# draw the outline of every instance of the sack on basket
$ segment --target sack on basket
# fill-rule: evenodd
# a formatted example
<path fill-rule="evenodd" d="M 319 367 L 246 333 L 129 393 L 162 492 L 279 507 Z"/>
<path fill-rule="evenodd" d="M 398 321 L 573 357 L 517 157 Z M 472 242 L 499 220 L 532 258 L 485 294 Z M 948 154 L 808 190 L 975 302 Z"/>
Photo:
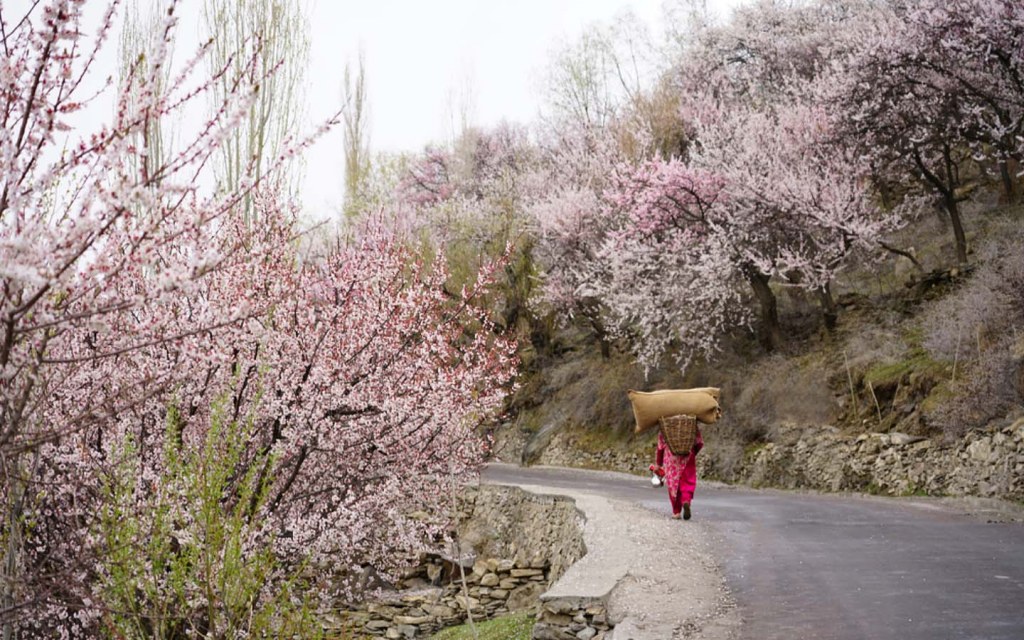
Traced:
<path fill-rule="evenodd" d="M 678 456 L 688 456 L 696 442 L 697 428 L 697 420 L 695 416 L 689 415 L 675 415 L 667 417 L 663 417 L 659 421 L 661 432 L 672 454 Z"/>
<path fill-rule="evenodd" d="M 692 415 L 705 424 L 713 424 L 721 415 L 718 399 L 721 391 L 717 388 L 697 388 L 693 389 L 683 389 L 663 390 L 651 392 L 628 391 L 628 396 L 631 402 L 636 424 L 635 433 L 641 433 L 657 425 L 660 418 L 676 415 Z"/>

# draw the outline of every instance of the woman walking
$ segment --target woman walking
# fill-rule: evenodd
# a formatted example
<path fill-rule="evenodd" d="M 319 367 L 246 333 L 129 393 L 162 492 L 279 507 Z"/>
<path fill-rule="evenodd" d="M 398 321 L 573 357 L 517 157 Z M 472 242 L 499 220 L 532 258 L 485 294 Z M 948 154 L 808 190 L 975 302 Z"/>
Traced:
<path fill-rule="evenodd" d="M 691 503 L 695 490 L 697 477 L 696 468 L 696 456 L 703 447 L 703 441 L 702 436 L 698 427 L 693 447 L 687 455 L 681 455 L 673 454 L 666 441 L 663 433 L 659 433 L 656 454 L 655 466 L 664 472 L 664 481 L 667 488 L 672 508 L 673 518 L 679 519 L 681 512 L 683 520 L 689 520 L 691 516 Z"/>

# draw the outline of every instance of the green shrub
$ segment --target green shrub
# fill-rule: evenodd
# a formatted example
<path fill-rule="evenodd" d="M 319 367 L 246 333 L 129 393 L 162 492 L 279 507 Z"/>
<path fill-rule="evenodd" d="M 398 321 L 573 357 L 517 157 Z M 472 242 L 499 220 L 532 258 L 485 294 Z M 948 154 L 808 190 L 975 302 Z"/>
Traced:
<path fill-rule="evenodd" d="M 252 432 L 252 423 L 226 421 L 221 406 L 214 406 L 209 429 L 200 443 L 182 443 L 178 413 L 172 406 L 168 413 L 161 464 L 146 463 L 140 446 L 129 436 L 122 441 L 119 459 L 107 477 L 97 533 L 102 549 L 98 573 L 100 596 L 107 613 L 102 627 L 109 638 L 175 638 L 322 637 L 322 631 L 308 602 L 302 597 L 301 567 L 283 567 L 272 550 L 273 535 L 259 515 L 268 495 L 258 473 L 267 456 L 247 457 L 246 447 Z"/>
<path fill-rule="evenodd" d="M 502 617 L 476 624 L 479 640 L 530 640 L 535 618 L 532 614 L 516 614 Z M 469 624 L 462 625 L 445 629 L 432 636 L 433 640 L 475 640 Z"/>

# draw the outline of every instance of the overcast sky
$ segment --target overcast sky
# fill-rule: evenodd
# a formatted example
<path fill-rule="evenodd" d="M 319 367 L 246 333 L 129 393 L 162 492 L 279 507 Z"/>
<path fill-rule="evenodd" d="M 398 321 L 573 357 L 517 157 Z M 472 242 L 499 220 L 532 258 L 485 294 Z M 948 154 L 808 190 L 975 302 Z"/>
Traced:
<path fill-rule="evenodd" d="M 536 118 L 543 101 L 543 76 L 554 51 L 594 24 L 606 24 L 629 10 L 656 34 L 664 30 L 662 0 L 306 0 L 310 19 L 310 54 L 306 105 L 311 126 L 337 110 L 341 104 L 343 71 L 346 61 L 355 61 L 361 50 L 365 60 L 369 100 L 372 151 L 418 151 L 431 142 L 446 140 L 450 134 L 453 103 L 466 102 L 461 96 L 469 93 L 473 124 L 487 127 L 503 120 L 526 123 Z M 302 199 L 307 213 L 318 218 L 328 217 L 338 210 L 342 202 L 342 138 L 340 127 L 319 141 L 307 154 Z M 194 49 L 199 31 L 202 0 L 182 0 L 178 13 L 181 23 L 175 57 L 184 57 Z M 117 36 L 112 37 L 97 65 L 101 74 L 116 74 Z M 0 0 L 7 20 L 22 13 L 31 0 Z M 741 0 L 706 0 L 713 11 L 724 16 Z M 101 0 L 90 0 L 87 10 L 97 18 L 107 4 Z"/>
<path fill-rule="evenodd" d="M 543 101 L 543 77 L 553 52 L 595 23 L 608 23 L 628 10 L 647 24 L 655 35 L 663 30 L 662 0 L 312 0 L 311 11 L 310 117 L 321 118 L 338 105 L 341 93 L 341 75 L 346 60 L 354 60 L 361 48 L 365 58 L 371 118 L 371 145 L 374 151 L 410 151 L 447 138 L 451 130 L 452 103 L 469 91 L 474 124 L 488 126 L 504 120 L 525 123 L 535 119 Z M 338 207 L 342 198 L 341 132 L 337 130 L 308 153 L 304 199 L 307 208 Z M 707 0 L 710 8 L 724 17 L 740 0 Z"/>
<path fill-rule="evenodd" d="M 311 117 L 322 117 L 339 103 L 343 63 L 356 57 L 361 47 L 365 59 L 371 119 L 371 145 L 374 151 L 416 151 L 431 142 L 445 140 L 450 134 L 453 108 L 468 98 L 474 124 L 486 126 L 505 120 L 525 123 L 535 118 L 541 103 L 543 74 L 553 51 L 563 42 L 573 39 L 589 24 L 609 21 L 626 8 L 650 24 L 661 19 L 661 0 L 394 0 L 378 0 L 370 2 L 317 0 L 311 5 Z M 341 199 L 341 131 L 336 131 L 309 152 L 304 200 L 307 207 L 338 205 Z"/>

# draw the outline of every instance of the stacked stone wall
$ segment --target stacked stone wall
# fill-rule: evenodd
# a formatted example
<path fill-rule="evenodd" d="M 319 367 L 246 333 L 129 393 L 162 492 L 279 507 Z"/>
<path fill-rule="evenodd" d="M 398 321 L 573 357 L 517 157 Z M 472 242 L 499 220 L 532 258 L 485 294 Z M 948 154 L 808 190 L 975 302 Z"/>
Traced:
<path fill-rule="evenodd" d="M 614 626 L 608 619 L 607 609 L 603 601 L 561 598 L 543 601 L 532 635 L 533 640 L 603 640 Z"/>
<path fill-rule="evenodd" d="M 713 434 L 705 434 L 707 445 L 698 459 L 700 477 L 756 486 L 831 491 L 855 491 L 897 496 L 918 495 L 995 498 L 1018 501 L 1024 500 L 1024 418 L 1019 418 L 1005 426 L 970 432 L 963 437 L 950 441 L 895 432 L 846 435 L 831 427 L 811 427 L 790 430 L 800 435 L 787 442 L 771 442 L 749 446 L 737 463 L 734 458 L 724 461 L 716 448 Z M 575 449 L 567 438 L 556 436 L 541 458 L 543 464 L 606 469 L 643 474 L 653 459 L 653 448 L 649 456 L 634 452 L 612 450 L 596 454 Z"/>
<path fill-rule="evenodd" d="M 754 485 L 838 491 L 861 491 L 891 495 L 973 496 L 1024 501 L 1024 418 L 1004 428 L 972 432 L 952 443 L 900 433 L 864 434 L 851 438 L 827 429 L 805 435 L 792 444 L 769 443 L 749 449 L 744 456 L 741 465 L 725 479 Z M 713 458 L 708 472 L 715 474 Z"/>
<path fill-rule="evenodd" d="M 332 620 L 328 627 L 345 637 L 381 637 L 390 639 L 425 638 L 443 628 L 466 622 L 469 611 L 476 622 L 523 610 L 536 613 L 540 610 L 540 596 L 577 560 L 586 553 L 582 535 L 582 517 L 572 500 L 562 497 L 532 494 L 515 487 L 485 486 L 468 490 L 461 500 L 461 513 L 456 539 L 460 544 L 459 560 L 437 553 L 425 553 L 390 590 L 358 604 L 349 605 Z"/>
<path fill-rule="evenodd" d="M 479 559 L 465 570 L 465 588 L 457 575 L 444 585 L 411 588 L 389 593 L 345 612 L 341 617 L 340 627 L 365 636 L 382 637 L 391 639 L 424 638 L 440 629 L 466 622 L 468 610 L 476 621 L 493 618 L 510 612 L 536 609 L 539 597 L 551 583 L 551 568 L 545 559 L 527 567 L 508 559 Z M 408 583 L 419 584 L 425 579 L 436 578 L 450 569 L 450 563 L 442 558 L 434 557 L 420 565 L 407 577 Z"/>

